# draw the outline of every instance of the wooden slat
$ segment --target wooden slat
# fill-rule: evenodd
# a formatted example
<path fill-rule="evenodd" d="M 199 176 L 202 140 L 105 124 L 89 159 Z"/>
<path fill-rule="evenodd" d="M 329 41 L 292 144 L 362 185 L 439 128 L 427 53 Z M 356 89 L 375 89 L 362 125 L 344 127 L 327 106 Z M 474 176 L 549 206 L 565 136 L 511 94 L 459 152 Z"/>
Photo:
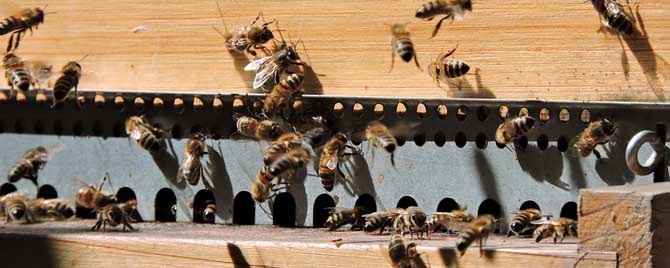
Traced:
<path fill-rule="evenodd" d="M 222 1 L 228 28 L 234 28 L 249 23 L 261 9 L 268 19 L 277 18 L 294 39 L 302 38 L 305 42 L 314 70 L 323 75 L 318 78 L 321 86 L 314 82 L 308 84 L 308 91 L 335 95 L 514 98 L 521 99 L 632 100 L 652 101 L 659 99 L 652 89 L 667 88 L 669 73 L 667 60 L 670 55 L 670 22 L 667 18 L 670 2 L 663 0 L 642 0 L 639 8 L 649 39 L 625 39 L 623 48 L 615 35 L 597 32 L 600 26 L 596 12 L 590 3 L 556 0 L 474 1 L 474 12 L 461 20 L 448 24 L 434 40 L 428 38 L 436 21 L 426 22 L 413 18 L 415 9 L 425 1 L 353 1 L 296 0 L 278 1 L 248 1 Z M 247 92 L 253 75 L 240 71 L 249 59 L 241 58 L 235 59 L 225 50 L 222 38 L 210 27 L 222 25 L 214 0 L 200 1 L 117 0 L 112 3 L 102 0 L 49 0 L 47 11 L 53 12 L 33 35 L 25 38 L 18 52 L 27 59 L 45 60 L 58 68 L 68 60 L 76 60 L 87 54 L 91 55 L 84 63 L 85 74 L 80 87 L 94 89 L 131 89 L 182 91 Z M 469 75 L 460 90 L 453 89 L 446 91 L 436 87 L 428 75 L 396 58 L 396 68 L 388 74 L 391 51 L 388 28 L 384 23 L 409 22 L 419 59 L 424 69 L 439 52 L 460 45 L 455 57 L 480 69 L 480 76 Z M 24 7 L 44 6 L 45 2 L 34 0 L 15 1 L 1 0 L 0 15 L 7 16 Z M 143 26 L 145 32 L 132 33 L 133 29 Z"/>
<path fill-rule="evenodd" d="M 57 267 L 172 267 L 390 267 L 386 255 L 388 236 L 368 235 L 358 232 L 328 232 L 316 229 L 285 229 L 268 226 L 247 226 L 198 225 L 185 223 L 163 224 L 145 223 L 136 225 L 141 231 L 125 233 L 115 230 L 105 233 L 87 231 L 93 222 L 89 221 L 28 225 L 13 225 L 0 229 L 0 257 L 5 267 Z M 462 258 L 458 258 L 453 248 L 456 238 L 443 235 L 435 235 L 432 240 L 417 240 L 425 267 L 459 267 L 463 268 L 478 267 L 518 267 L 522 262 L 527 268 L 578 267 L 616 267 L 616 254 L 604 252 L 578 253 L 575 240 L 570 240 L 563 244 L 536 244 L 528 239 L 494 237 L 489 240 L 484 256 L 480 257 L 477 246 L 473 246 Z M 37 256 L 26 258 L 17 258 L 27 248 L 35 249 Z M 333 239 L 343 239 L 334 244 Z"/>

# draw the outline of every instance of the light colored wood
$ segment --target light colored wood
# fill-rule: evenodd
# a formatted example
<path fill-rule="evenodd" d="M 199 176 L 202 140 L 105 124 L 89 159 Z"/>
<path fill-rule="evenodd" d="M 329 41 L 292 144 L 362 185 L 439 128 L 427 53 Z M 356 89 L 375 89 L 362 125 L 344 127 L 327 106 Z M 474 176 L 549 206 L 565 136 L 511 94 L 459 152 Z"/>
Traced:
<path fill-rule="evenodd" d="M 45 267 L 96 267 L 100 268 L 137 267 L 343 267 L 391 267 L 387 259 L 388 236 L 368 235 L 358 232 L 329 232 L 317 229 L 286 229 L 269 226 L 246 226 L 198 225 L 185 223 L 164 224 L 144 223 L 135 225 L 141 231 L 124 233 L 115 228 L 106 233 L 87 231 L 94 222 L 90 221 L 29 225 L 10 225 L 0 229 L 0 257 L 11 262 L 3 262 L 3 267 L 19 267 L 41 264 Z M 522 263 L 526 268 L 603 267 L 616 267 L 616 255 L 610 252 L 593 252 L 589 254 L 578 253 L 575 239 L 562 244 L 535 243 L 528 239 L 493 237 L 488 241 L 484 256 L 480 257 L 476 244 L 461 259 L 457 258 L 453 248 L 456 238 L 443 235 L 435 235 L 432 240 L 415 240 L 421 255 L 420 267 L 458 267 L 463 268 L 486 267 L 517 267 Z M 12 253 L 29 248 L 41 255 L 18 260 Z"/>
<path fill-rule="evenodd" d="M 425 22 L 414 18 L 415 10 L 425 1 L 352 0 L 338 1 L 310 0 L 254 1 L 221 1 L 227 26 L 231 30 L 249 23 L 262 10 L 266 19 L 278 18 L 281 28 L 289 32 L 294 40 L 303 38 L 314 72 L 324 75 L 306 83 L 306 91 L 334 95 L 377 96 L 464 97 L 535 99 L 617 100 L 652 101 L 665 98 L 670 76 L 667 60 L 670 56 L 670 21 L 666 18 L 670 10 L 670 0 L 641 0 L 639 11 L 649 39 L 626 39 L 622 45 L 615 35 L 597 32 L 600 26 L 597 14 L 590 2 L 556 0 L 474 1 L 474 11 L 461 20 L 445 24 L 437 37 L 428 39 L 436 21 Z M 222 24 L 214 0 L 181 1 L 133 0 L 117 0 L 112 3 L 102 0 L 21 0 L 0 0 L 0 16 L 8 16 L 22 8 L 48 5 L 46 21 L 33 35 L 25 37 L 18 52 L 27 60 L 43 60 L 58 68 L 68 61 L 91 55 L 82 63 L 85 72 L 80 89 L 112 89 L 229 92 L 243 93 L 249 90 L 253 74 L 241 70 L 251 58 L 233 57 L 225 50 L 223 38 L 211 28 Z M 421 72 L 411 63 L 406 63 L 396 57 L 396 68 L 388 74 L 391 59 L 390 30 L 385 24 L 411 22 L 409 26 L 422 68 L 426 68 L 439 53 L 460 45 L 454 57 L 480 69 L 479 75 L 467 75 L 461 89 L 444 90 L 436 87 L 426 72 Z M 9 36 L 3 36 L 0 41 L 5 42 Z"/>
<path fill-rule="evenodd" d="M 670 246 L 667 242 L 670 237 L 668 230 L 670 222 L 670 182 L 645 185 L 630 185 L 609 187 L 600 189 L 586 189 L 580 191 L 579 224 L 580 249 L 587 251 L 594 250 L 616 251 L 619 255 L 620 267 L 624 268 L 659 267 L 670 267 Z"/>

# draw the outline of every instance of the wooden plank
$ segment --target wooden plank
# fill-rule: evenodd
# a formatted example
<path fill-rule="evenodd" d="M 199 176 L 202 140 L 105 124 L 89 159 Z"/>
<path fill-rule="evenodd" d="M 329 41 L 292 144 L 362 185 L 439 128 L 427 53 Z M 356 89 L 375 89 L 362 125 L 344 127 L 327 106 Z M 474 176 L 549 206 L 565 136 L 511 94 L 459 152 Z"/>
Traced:
<path fill-rule="evenodd" d="M 200 225 L 185 223 L 158 224 L 152 223 L 136 224 L 140 231 L 124 233 L 114 229 L 106 233 L 88 231 L 93 221 L 74 221 L 63 223 L 48 223 L 32 225 L 10 225 L 0 228 L 0 259 L 9 261 L 3 263 L 3 267 L 153 267 L 166 265 L 170 267 L 315 267 L 390 267 L 386 257 L 388 236 L 368 235 L 358 232 L 326 232 L 322 230 L 305 228 L 295 229 L 277 228 L 270 226 L 244 226 Z M 461 258 L 457 258 L 453 246 L 457 238 L 444 235 L 435 235 L 432 240 L 417 240 L 425 267 L 459 267 L 463 268 L 478 267 L 515 267 L 520 263 L 529 268 L 574 267 L 616 267 L 616 255 L 610 252 L 592 252 L 586 255 L 578 252 L 575 239 L 562 244 L 535 243 L 528 239 L 492 237 L 487 244 L 484 256 L 480 257 L 476 245 Z M 35 249 L 33 257 L 17 258 L 27 248 Z M 339 238 L 340 242 L 331 242 Z"/>
<path fill-rule="evenodd" d="M 314 71 L 324 75 L 306 85 L 306 91 L 335 95 L 384 96 L 514 98 L 519 99 L 630 100 L 646 101 L 664 100 L 670 75 L 667 59 L 670 55 L 670 22 L 667 18 L 670 2 L 663 0 L 641 1 L 639 11 L 649 38 L 624 39 L 623 46 L 615 35 L 597 32 L 600 26 L 597 13 L 589 2 L 556 0 L 474 1 L 474 11 L 462 20 L 447 24 L 436 38 L 428 39 L 436 21 L 426 22 L 413 18 L 414 12 L 425 1 L 353 1 L 298 0 L 270 1 L 251 0 L 247 1 L 221 1 L 229 29 L 248 24 L 262 9 L 267 19 L 276 18 L 281 22 L 281 28 L 289 31 L 294 39 L 304 40 Z M 46 22 L 32 35 L 25 38 L 18 52 L 27 59 L 48 61 L 58 68 L 67 61 L 90 55 L 83 64 L 86 74 L 81 83 L 81 88 L 144 90 L 229 92 L 241 93 L 249 91 L 252 74 L 240 71 L 250 58 L 231 56 L 224 47 L 223 40 L 211 27 L 222 25 L 214 0 L 189 1 L 119 0 L 112 4 L 103 0 L 50 0 L 47 11 L 57 13 L 47 15 Z M 469 75 L 458 89 L 443 90 L 435 86 L 427 74 L 396 58 L 396 68 L 389 74 L 391 48 L 389 42 L 389 28 L 383 24 L 411 22 L 409 26 L 421 64 L 424 68 L 441 52 L 459 45 L 456 57 L 480 69 L 479 75 Z M 19 1 L 1 0 L 0 15 L 7 16 L 22 8 L 44 6 L 44 1 L 30 0 Z M 140 25 L 145 31 L 132 33 Z"/>
<path fill-rule="evenodd" d="M 580 249 L 587 250 L 598 250 L 615 251 L 619 254 L 621 267 L 668 267 L 670 263 L 670 258 L 667 254 L 670 248 L 667 242 L 668 237 L 667 230 L 670 217 L 670 182 L 645 185 L 630 185 L 609 187 L 600 189 L 585 189 L 580 191 L 579 222 Z"/>

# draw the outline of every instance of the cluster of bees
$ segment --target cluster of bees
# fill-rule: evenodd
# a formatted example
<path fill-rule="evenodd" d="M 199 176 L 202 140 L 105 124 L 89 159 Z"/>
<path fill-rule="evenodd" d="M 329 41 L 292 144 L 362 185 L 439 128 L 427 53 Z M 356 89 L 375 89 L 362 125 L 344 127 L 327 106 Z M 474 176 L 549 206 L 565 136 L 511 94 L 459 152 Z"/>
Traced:
<path fill-rule="evenodd" d="M 493 215 L 485 214 L 475 217 L 467 212 L 467 208 L 465 207 L 447 212 L 439 212 L 428 214 L 418 207 L 411 206 L 405 209 L 395 208 L 386 211 L 370 212 L 366 207 L 344 208 L 333 208 L 323 226 L 330 231 L 334 231 L 348 224 L 351 225 L 351 230 L 360 230 L 370 234 L 376 233 L 381 234 L 388 231 L 391 235 L 389 246 L 389 255 L 395 267 L 412 267 L 407 265 L 415 255 L 412 251 L 414 243 L 407 244 L 404 239 L 404 233 L 409 232 L 411 237 L 416 233 L 418 238 L 422 238 L 424 233 L 430 240 L 430 234 L 439 231 L 445 231 L 458 236 L 455 247 L 462 257 L 470 245 L 478 241 L 481 253 L 484 243 L 490 234 L 497 230 L 498 221 Z M 562 217 L 555 221 L 550 220 L 551 215 L 542 215 L 539 209 L 529 208 L 517 211 L 509 227 L 508 237 L 514 235 L 521 237 L 532 237 L 538 243 L 547 238 L 553 238 L 554 243 L 561 241 L 567 236 L 577 237 L 577 220 Z"/>

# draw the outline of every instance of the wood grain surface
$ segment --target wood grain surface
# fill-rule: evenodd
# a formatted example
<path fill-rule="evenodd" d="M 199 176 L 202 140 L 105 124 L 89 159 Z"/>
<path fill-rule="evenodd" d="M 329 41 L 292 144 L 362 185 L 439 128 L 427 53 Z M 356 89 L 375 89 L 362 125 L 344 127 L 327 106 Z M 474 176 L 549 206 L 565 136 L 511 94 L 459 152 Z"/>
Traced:
<path fill-rule="evenodd" d="M 436 21 L 424 21 L 414 18 L 415 10 L 425 1 L 374 0 L 368 1 L 346 0 L 222 1 L 226 25 L 231 29 L 247 24 L 262 10 L 266 19 L 278 18 L 281 28 L 289 32 L 294 40 L 303 38 L 314 71 L 320 74 L 306 84 L 306 91 L 332 95 L 507 98 L 524 99 L 617 100 L 664 101 L 669 81 L 668 62 L 670 55 L 670 22 L 667 18 L 670 0 L 641 0 L 638 10 L 648 37 L 625 38 L 621 43 L 615 34 L 599 31 L 599 18 L 591 3 L 580 0 L 564 0 L 474 1 L 474 10 L 462 20 L 446 23 L 436 38 L 428 38 Z M 248 92 L 253 74 L 240 70 L 251 58 L 230 55 L 224 47 L 224 40 L 211 28 L 222 24 L 214 0 L 193 1 L 119 0 L 113 2 L 102 0 L 1 0 L 0 16 L 8 16 L 23 8 L 48 6 L 45 24 L 25 39 L 17 52 L 28 60 L 43 60 L 59 68 L 66 62 L 90 55 L 83 64 L 86 73 L 80 87 L 87 89 L 109 89 L 226 92 Z M 435 86 L 425 69 L 438 54 L 459 44 L 455 57 L 479 69 L 478 75 L 470 75 L 447 90 Z M 391 58 L 390 31 L 385 24 L 407 22 L 424 72 L 396 57 L 396 68 L 388 74 Z M 6 42 L 9 37 L 3 36 L 0 41 Z"/>
<path fill-rule="evenodd" d="M 62 222 L 31 225 L 10 225 L 0 229 L 0 255 L 3 261 L 3 267 L 66 267 L 70 268 L 87 267 L 110 268 L 127 267 L 322 267 L 392 267 L 387 257 L 388 235 L 367 235 L 360 232 L 339 231 L 333 232 L 317 229 L 293 229 L 259 225 L 253 226 L 232 226 L 180 223 L 157 224 L 153 223 L 134 224 L 139 228 L 139 232 L 122 232 L 118 229 L 111 229 L 106 233 L 88 231 L 93 221 Z M 431 240 L 416 240 L 421 257 L 413 268 L 429 267 L 433 268 L 450 267 L 470 268 L 479 267 L 501 268 L 510 267 L 545 268 L 583 267 L 602 268 L 613 268 L 617 266 L 616 253 L 592 251 L 586 254 L 577 251 L 576 239 L 569 239 L 563 244 L 546 243 L 536 244 L 529 239 L 507 238 L 496 236 L 490 238 L 481 257 L 475 244 L 459 259 L 453 247 L 457 237 L 435 234 Z M 30 257 L 22 258 L 26 248 L 32 249 Z"/>

